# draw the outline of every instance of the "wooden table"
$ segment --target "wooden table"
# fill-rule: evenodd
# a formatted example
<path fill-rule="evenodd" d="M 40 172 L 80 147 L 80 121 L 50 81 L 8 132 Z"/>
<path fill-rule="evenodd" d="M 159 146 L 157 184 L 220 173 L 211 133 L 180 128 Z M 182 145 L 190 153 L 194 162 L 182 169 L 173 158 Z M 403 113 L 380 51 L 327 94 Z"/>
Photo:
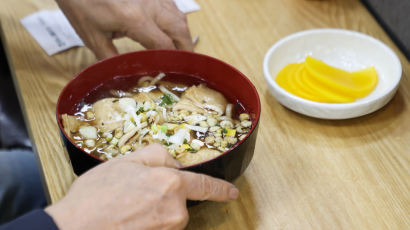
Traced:
<path fill-rule="evenodd" d="M 253 160 L 246 172 L 235 183 L 242 193 L 237 201 L 229 203 L 217 203 L 209 202 L 190 208 L 190 222 L 187 229 L 410 229 L 410 81 L 410 64 L 360 2 L 353 0 L 312 1 L 304 0 L 198 0 L 202 10 L 188 15 L 189 24 L 192 34 L 201 36 L 196 51 L 216 57 L 235 66 L 251 79 L 260 94 L 262 105 L 262 113 L 258 139 Z M 375 113 L 355 119 L 336 121 L 312 119 L 293 112 L 283 107 L 269 94 L 262 72 L 263 57 L 268 48 L 282 37 L 298 31 L 317 27 L 335 27 L 359 31 L 374 36 L 389 45 L 399 56 L 403 65 L 403 79 L 397 94 L 389 104 Z M 53 203 L 62 198 L 75 177 L 60 139 L 55 118 L 55 107 L 58 96 L 64 85 L 83 68 L 95 62 L 93 55 L 85 48 L 76 48 L 51 57 L 46 54 L 22 26 L 19 21 L 22 17 L 41 9 L 56 9 L 56 4 L 51 0 L 2 0 L 0 10 L 3 40 L 28 127 L 49 199 Z M 118 43 L 122 52 L 141 49 L 140 45 L 121 39 Z"/>

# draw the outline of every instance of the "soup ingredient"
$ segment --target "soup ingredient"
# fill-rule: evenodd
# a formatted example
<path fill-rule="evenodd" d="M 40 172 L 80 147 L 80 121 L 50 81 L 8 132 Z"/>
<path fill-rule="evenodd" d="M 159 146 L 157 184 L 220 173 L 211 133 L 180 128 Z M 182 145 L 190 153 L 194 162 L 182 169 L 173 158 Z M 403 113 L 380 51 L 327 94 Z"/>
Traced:
<path fill-rule="evenodd" d="M 139 84 L 129 92 L 123 92 L 119 90 L 111 90 L 112 97 L 101 99 L 91 104 L 84 105 L 75 116 L 64 114 L 62 118 L 64 129 L 79 147 L 103 160 L 107 160 L 121 155 L 125 155 L 152 143 L 159 143 L 165 146 L 171 155 L 185 166 L 199 163 L 213 158 L 228 150 L 244 138 L 252 127 L 250 115 L 245 112 L 235 115 L 234 106 L 228 102 L 222 94 L 202 84 L 190 86 L 163 81 L 164 74 L 160 74 L 156 77 L 142 77 Z M 90 113 L 94 116 L 86 115 Z"/>
<path fill-rule="evenodd" d="M 80 127 L 79 132 L 84 138 L 89 139 L 97 139 L 97 129 L 94 127 L 90 126 L 86 126 L 84 127 Z"/>
<path fill-rule="evenodd" d="M 289 92 L 295 95 L 312 101 L 332 103 L 345 103 L 352 102 L 358 99 L 366 96 L 370 94 L 376 86 L 378 82 L 378 76 L 374 67 L 370 67 L 354 72 L 349 72 L 329 65 L 315 58 L 308 56 L 303 63 L 293 63 L 286 66 L 280 71 L 275 80 L 277 84 Z"/>
<path fill-rule="evenodd" d="M 192 113 L 193 112 L 202 113 L 205 109 L 208 113 L 221 116 L 225 111 L 228 103 L 224 96 L 220 93 L 216 91 L 209 88 L 202 84 L 198 86 L 192 86 L 187 89 L 185 93 L 183 98 L 173 107 L 173 111 L 181 111 L 185 110 Z"/>

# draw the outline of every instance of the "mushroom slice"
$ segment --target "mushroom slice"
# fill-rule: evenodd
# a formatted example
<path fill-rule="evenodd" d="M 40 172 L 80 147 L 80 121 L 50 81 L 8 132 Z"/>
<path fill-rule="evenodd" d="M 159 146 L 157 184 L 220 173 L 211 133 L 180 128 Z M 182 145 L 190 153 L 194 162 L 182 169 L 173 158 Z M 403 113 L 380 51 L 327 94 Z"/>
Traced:
<path fill-rule="evenodd" d="M 228 103 L 224 96 L 220 93 L 214 90 L 207 87 L 203 84 L 198 85 L 200 86 L 193 86 L 187 89 L 183 96 L 182 96 L 180 101 L 175 105 L 174 110 L 180 110 L 181 107 L 183 107 L 187 110 L 192 112 L 197 111 L 197 107 L 201 109 L 214 114 L 220 115 L 224 114 L 226 107 Z M 182 103 L 182 105 L 178 104 Z"/>
<path fill-rule="evenodd" d="M 74 116 L 73 116 L 66 114 L 62 114 L 61 117 L 63 125 L 63 127 L 66 133 L 71 136 L 71 134 L 77 132 L 80 126 L 81 126 L 81 122 Z"/>
<path fill-rule="evenodd" d="M 95 115 L 95 119 L 93 122 L 94 126 L 96 127 L 103 132 L 109 132 L 118 128 L 120 128 L 123 122 L 121 114 L 121 110 L 119 107 L 119 100 L 116 98 L 105 98 L 94 103 L 93 106 L 94 111 Z"/>
<path fill-rule="evenodd" d="M 173 106 L 173 110 L 174 112 L 179 111 L 186 111 L 195 112 L 201 114 L 205 114 L 206 112 L 206 110 L 199 107 L 195 105 L 192 101 L 187 98 L 182 97 L 180 101 Z"/>

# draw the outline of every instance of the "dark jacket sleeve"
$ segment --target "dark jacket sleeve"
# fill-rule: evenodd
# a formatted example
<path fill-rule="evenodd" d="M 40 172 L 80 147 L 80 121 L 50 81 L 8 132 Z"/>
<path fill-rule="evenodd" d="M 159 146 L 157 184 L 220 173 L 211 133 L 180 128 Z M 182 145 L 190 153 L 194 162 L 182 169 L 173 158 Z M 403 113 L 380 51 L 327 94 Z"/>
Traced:
<path fill-rule="evenodd" d="M 52 218 L 45 212 L 42 210 L 35 210 L 24 215 L 10 222 L 0 226 L 0 230 L 23 230 L 27 229 L 34 230 L 58 230 L 58 229 Z"/>

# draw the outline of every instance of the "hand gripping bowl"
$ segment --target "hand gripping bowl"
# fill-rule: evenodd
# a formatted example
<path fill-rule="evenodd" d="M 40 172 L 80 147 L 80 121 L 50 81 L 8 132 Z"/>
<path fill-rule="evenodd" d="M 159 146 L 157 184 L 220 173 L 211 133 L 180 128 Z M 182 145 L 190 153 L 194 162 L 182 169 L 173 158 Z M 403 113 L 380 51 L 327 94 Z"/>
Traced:
<path fill-rule="evenodd" d="M 117 78 L 128 79 L 133 82 L 141 76 L 162 72 L 166 74 L 178 74 L 197 77 L 208 86 L 220 92 L 232 103 L 237 106 L 242 106 L 250 115 L 252 127 L 245 138 L 237 143 L 228 151 L 210 160 L 182 168 L 182 169 L 205 174 L 231 181 L 243 173 L 253 157 L 261 108 L 259 97 L 257 91 L 248 78 L 231 66 L 219 60 L 208 56 L 184 51 L 168 50 L 149 50 L 129 53 L 121 55 L 101 61 L 85 69 L 72 79 L 62 91 L 58 99 L 56 115 L 62 138 L 67 149 L 75 173 L 79 175 L 103 161 L 87 153 L 75 145 L 73 140 L 69 138 L 62 125 L 61 114 L 74 114 L 78 109 L 79 104 L 94 90 L 102 85 L 107 88 L 103 83 Z"/>

